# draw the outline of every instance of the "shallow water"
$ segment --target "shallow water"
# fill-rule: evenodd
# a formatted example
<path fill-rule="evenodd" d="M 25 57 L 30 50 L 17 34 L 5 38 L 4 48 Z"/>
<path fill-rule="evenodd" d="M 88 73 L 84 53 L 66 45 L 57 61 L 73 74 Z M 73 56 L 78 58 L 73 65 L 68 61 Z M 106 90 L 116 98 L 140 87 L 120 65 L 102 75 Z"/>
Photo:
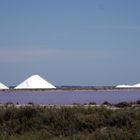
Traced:
<path fill-rule="evenodd" d="M 132 91 L 11 91 L 13 92 L 0 91 L 0 103 L 13 102 L 13 103 L 26 104 L 30 102 L 47 105 L 47 104 L 56 105 L 70 105 L 74 103 L 80 103 L 82 104 L 91 102 L 95 102 L 98 104 L 100 104 L 104 102 L 105 101 L 107 101 L 111 103 L 116 103 L 124 101 L 128 101 L 128 102 L 140 100 L 140 90 L 136 90 Z"/>

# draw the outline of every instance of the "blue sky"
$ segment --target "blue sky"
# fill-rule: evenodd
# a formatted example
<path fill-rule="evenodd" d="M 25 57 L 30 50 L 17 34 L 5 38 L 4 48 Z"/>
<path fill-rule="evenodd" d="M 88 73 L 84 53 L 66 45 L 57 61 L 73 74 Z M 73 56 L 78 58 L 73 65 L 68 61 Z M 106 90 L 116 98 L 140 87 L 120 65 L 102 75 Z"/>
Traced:
<path fill-rule="evenodd" d="M 10 86 L 19 84 L 22 81 L 33 74 L 38 74 L 40 75 L 55 85 L 104 85 L 129 84 L 140 83 L 140 78 L 139 74 L 140 68 L 139 62 L 140 58 L 140 1 L 138 0 L 11 0 L 0 0 L 0 63 L 1 67 L 0 72 L 0 81 Z"/>

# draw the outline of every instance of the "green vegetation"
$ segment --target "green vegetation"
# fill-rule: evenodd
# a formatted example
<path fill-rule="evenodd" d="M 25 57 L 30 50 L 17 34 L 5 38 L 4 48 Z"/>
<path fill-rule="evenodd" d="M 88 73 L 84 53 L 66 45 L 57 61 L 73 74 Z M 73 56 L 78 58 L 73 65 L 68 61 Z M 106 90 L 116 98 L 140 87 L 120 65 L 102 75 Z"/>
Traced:
<path fill-rule="evenodd" d="M 94 107 L 89 106 L 85 106 L 63 107 L 45 107 L 37 106 L 33 105 L 24 107 L 15 107 L 14 105 L 10 105 L 0 106 L 0 140 L 140 140 L 140 107 L 122 107 L 121 103 L 121 108 L 113 109 L 109 109 L 103 106 L 99 107 L 93 106 Z"/>

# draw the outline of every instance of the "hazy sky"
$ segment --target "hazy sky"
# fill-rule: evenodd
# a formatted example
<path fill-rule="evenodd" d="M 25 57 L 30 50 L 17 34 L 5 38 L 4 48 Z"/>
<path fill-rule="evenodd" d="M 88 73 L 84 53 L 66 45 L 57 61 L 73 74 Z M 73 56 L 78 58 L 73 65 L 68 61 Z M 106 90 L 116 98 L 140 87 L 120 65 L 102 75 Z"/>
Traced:
<path fill-rule="evenodd" d="M 56 85 L 110 85 L 123 84 L 134 84 L 140 82 L 140 62 L 139 64 L 140 56 L 140 0 L 0 0 L 0 81 L 10 86 L 19 84 L 22 81 L 33 74 L 38 74 L 47 80 Z"/>

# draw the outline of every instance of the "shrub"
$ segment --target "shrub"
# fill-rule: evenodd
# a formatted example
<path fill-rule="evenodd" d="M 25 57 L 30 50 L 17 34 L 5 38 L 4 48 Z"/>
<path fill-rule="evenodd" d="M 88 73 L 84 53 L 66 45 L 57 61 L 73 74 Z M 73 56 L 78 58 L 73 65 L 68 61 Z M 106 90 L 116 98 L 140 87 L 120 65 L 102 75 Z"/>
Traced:
<path fill-rule="evenodd" d="M 106 101 L 101 104 L 103 105 L 110 105 L 108 106 L 113 105 L 107 101 Z"/>
<path fill-rule="evenodd" d="M 139 100 L 135 102 L 137 103 L 135 104 L 140 104 L 140 100 Z"/>
<path fill-rule="evenodd" d="M 125 108 L 115 109 L 117 110 L 108 109 L 105 107 L 88 106 L 60 107 L 50 107 L 28 106 L 24 107 L 6 106 L 0 106 L 0 140 L 42 140 L 46 139 L 53 140 L 119 140 L 140 140 L 140 107 Z"/>
<path fill-rule="evenodd" d="M 96 102 L 89 102 L 88 106 L 89 105 L 96 105 Z"/>
<path fill-rule="evenodd" d="M 131 107 L 131 103 L 125 102 L 121 102 L 117 104 L 114 105 L 117 107 L 122 107 L 120 108 L 127 107 Z"/>

